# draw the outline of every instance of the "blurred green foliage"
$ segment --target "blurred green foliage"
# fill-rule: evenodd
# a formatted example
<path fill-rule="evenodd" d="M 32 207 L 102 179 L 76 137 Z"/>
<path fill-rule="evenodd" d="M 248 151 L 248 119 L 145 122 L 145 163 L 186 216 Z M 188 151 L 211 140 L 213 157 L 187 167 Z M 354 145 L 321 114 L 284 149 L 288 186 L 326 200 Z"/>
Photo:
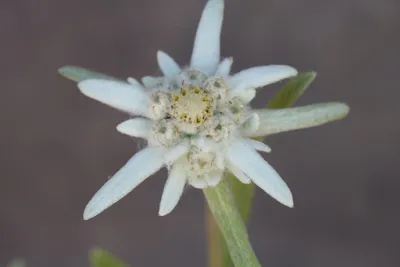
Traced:
<path fill-rule="evenodd" d="M 127 265 L 122 261 L 109 252 L 103 249 L 98 248 L 94 248 L 90 250 L 89 255 L 89 259 L 91 266 L 92 267 L 126 267 L 129 265 Z"/>
<path fill-rule="evenodd" d="M 17 259 L 14 259 L 11 261 L 10 262 L 7 266 L 8 267 L 26 267 L 26 264 L 24 260 L 19 258 L 15 258 Z"/>

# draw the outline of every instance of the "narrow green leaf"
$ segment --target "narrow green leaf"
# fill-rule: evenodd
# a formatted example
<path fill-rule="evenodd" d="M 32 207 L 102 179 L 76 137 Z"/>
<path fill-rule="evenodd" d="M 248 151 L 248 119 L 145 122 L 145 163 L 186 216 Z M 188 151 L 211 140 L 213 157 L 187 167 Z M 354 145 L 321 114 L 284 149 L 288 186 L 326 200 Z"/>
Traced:
<path fill-rule="evenodd" d="M 6 265 L 8 266 L 6 267 L 26 267 L 26 263 L 23 259 L 17 258 L 15 259 L 14 259 Z"/>
<path fill-rule="evenodd" d="M 89 260 L 92 267 L 126 267 L 128 266 L 109 252 L 105 250 L 98 248 L 94 248 L 90 250 L 89 255 Z"/>
<path fill-rule="evenodd" d="M 306 73 L 301 73 L 287 82 L 278 92 L 268 103 L 266 107 L 270 109 L 275 109 L 286 108 L 292 106 L 314 80 L 316 76 L 316 72 L 304 72 Z"/>
<path fill-rule="evenodd" d="M 289 80 L 267 104 L 266 108 L 273 109 L 286 108 L 292 106 L 314 80 L 316 76 L 316 72 L 306 72 L 299 74 L 295 77 Z M 229 184 L 240 214 L 246 224 L 247 223 L 251 209 L 253 199 L 255 192 L 255 184 L 243 184 L 231 174 L 227 174 L 227 180 Z M 221 235 L 221 260 L 222 262 L 221 267 L 231 267 L 233 264 L 230 257 L 228 248 Z M 257 140 L 263 141 L 263 137 Z"/>
<path fill-rule="evenodd" d="M 208 203 L 208 205 L 217 223 L 226 243 L 230 257 L 235 267 L 261 267 L 249 241 L 246 227 L 236 207 L 236 203 L 230 190 L 227 181 L 222 181 L 216 186 L 203 189 L 204 194 Z"/>
<path fill-rule="evenodd" d="M 110 80 L 126 82 L 122 80 L 121 79 L 110 76 L 87 69 L 81 67 L 68 65 L 62 67 L 58 69 L 59 74 L 60 74 L 70 80 L 77 82 L 88 79 L 103 79 Z"/>

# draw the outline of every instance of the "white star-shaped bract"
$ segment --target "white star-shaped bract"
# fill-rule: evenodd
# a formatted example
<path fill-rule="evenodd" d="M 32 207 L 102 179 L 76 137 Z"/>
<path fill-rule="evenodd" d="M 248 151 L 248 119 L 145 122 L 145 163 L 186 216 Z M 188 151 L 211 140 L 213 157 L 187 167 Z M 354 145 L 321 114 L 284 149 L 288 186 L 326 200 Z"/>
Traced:
<path fill-rule="evenodd" d="M 157 55 L 158 64 L 164 76 L 160 77 L 147 76 L 142 78 L 142 84 L 132 78 L 128 78 L 127 83 L 102 79 L 90 79 L 79 82 L 78 86 L 83 94 L 105 104 L 135 116 L 117 126 L 119 132 L 130 136 L 147 139 L 148 146 L 137 153 L 115 174 L 104 185 L 89 202 L 84 212 L 84 219 L 89 219 L 97 215 L 125 196 L 147 178 L 163 167 L 167 167 L 169 174 L 161 199 L 159 215 L 165 215 L 172 211 L 179 201 L 186 183 L 200 189 L 217 185 L 227 171 L 232 172 L 243 184 L 253 182 L 271 196 L 286 206 L 293 207 L 293 199 L 289 188 L 279 175 L 263 158 L 257 151 L 270 152 L 270 147 L 250 138 L 319 125 L 346 116 L 349 107 L 340 103 L 329 103 L 277 110 L 253 110 L 248 103 L 256 96 L 256 90 L 272 83 L 297 75 L 297 71 L 289 66 L 279 65 L 259 66 L 246 69 L 231 75 L 232 58 L 226 58 L 220 61 L 220 37 L 223 18 L 224 0 L 209 0 L 202 14 L 195 38 L 193 51 L 189 66 L 182 68 L 166 53 L 159 51 Z"/>

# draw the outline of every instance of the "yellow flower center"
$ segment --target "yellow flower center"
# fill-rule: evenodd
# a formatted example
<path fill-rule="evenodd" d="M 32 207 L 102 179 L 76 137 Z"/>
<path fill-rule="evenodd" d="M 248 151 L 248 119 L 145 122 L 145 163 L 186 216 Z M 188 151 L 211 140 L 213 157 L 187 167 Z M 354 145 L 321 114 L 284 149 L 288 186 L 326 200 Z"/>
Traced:
<path fill-rule="evenodd" d="M 172 93 L 171 114 L 173 118 L 182 122 L 187 123 L 198 126 L 202 124 L 208 118 L 213 115 L 213 98 L 204 90 L 196 86 L 191 85 L 187 87 L 182 86 L 179 93 Z"/>

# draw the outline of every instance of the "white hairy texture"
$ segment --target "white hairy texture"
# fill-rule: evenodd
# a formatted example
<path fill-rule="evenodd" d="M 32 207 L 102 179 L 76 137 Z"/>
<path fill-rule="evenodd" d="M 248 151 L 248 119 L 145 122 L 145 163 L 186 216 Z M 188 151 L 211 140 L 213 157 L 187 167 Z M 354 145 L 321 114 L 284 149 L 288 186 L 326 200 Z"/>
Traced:
<path fill-rule="evenodd" d="M 164 119 L 165 120 L 160 120 L 155 122 L 152 128 L 152 132 L 151 136 L 147 139 L 151 139 L 157 142 L 161 145 L 166 147 L 170 147 L 175 145 L 181 141 L 180 134 L 179 130 L 178 129 L 175 124 L 169 121 Z"/>
<path fill-rule="evenodd" d="M 163 91 L 157 91 L 153 93 L 152 92 L 150 99 L 150 114 L 151 112 L 153 118 L 158 119 L 163 119 L 169 111 L 171 102 L 169 94 Z"/>

